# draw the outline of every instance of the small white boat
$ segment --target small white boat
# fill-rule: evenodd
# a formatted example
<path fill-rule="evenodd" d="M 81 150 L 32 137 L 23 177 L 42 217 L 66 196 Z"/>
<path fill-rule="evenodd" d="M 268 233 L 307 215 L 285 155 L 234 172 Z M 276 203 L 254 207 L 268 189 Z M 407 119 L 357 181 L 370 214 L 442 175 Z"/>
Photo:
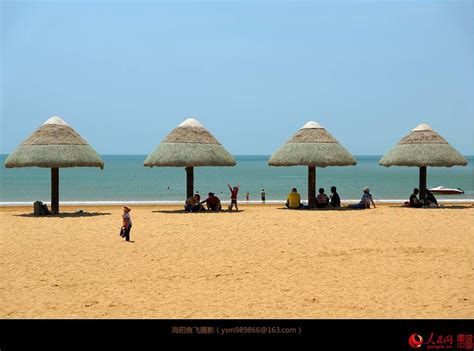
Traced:
<path fill-rule="evenodd" d="M 465 192 L 461 189 L 457 188 L 455 189 L 451 188 L 447 188 L 443 186 L 439 186 L 434 188 L 429 189 L 430 192 L 434 194 L 453 195 L 465 194 L 463 193 Z"/>

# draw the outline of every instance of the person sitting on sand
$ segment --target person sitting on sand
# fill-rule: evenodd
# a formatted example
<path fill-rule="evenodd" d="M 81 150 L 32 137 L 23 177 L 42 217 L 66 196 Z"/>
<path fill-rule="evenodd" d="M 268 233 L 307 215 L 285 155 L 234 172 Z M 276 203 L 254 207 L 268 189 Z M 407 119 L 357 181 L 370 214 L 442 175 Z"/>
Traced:
<path fill-rule="evenodd" d="M 212 211 L 217 212 L 221 210 L 222 208 L 220 199 L 211 192 L 209 193 L 208 194 L 208 198 L 200 203 L 204 203 L 205 201 L 208 211 Z"/>
<path fill-rule="evenodd" d="M 228 208 L 230 212 L 231 211 L 232 211 L 234 204 L 237 212 L 238 210 L 237 200 L 237 196 L 240 186 L 239 184 L 238 186 L 232 188 L 229 183 L 228 185 L 229 189 L 231 192 L 231 203 Z"/>
<path fill-rule="evenodd" d="M 436 199 L 432 193 L 427 189 L 426 190 L 426 206 L 429 207 L 439 207 L 439 205 Z"/>
<path fill-rule="evenodd" d="M 291 192 L 288 194 L 287 201 L 285 205 L 288 208 L 293 209 L 297 209 L 302 208 L 301 199 L 300 194 L 298 193 L 296 188 L 292 188 Z"/>
<path fill-rule="evenodd" d="M 324 188 L 320 188 L 319 191 L 319 193 L 316 198 L 316 207 L 319 208 L 324 208 L 328 206 L 329 202 L 329 198 L 325 193 L 325 192 Z"/>
<path fill-rule="evenodd" d="M 372 204 L 375 209 L 376 207 L 373 198 L 368 187 L 364 187 L 366 188 L 363 188 L 363 194 L 361 200 L 358 204 L 349 205 L 348 207 L 350 208 L 359 209 L 369 209 L 371 204 Z"/>
<path fill-rule="evenodd" d="M 417 196 L 419 193 L 419 189 L 415 188 L 414 187 L 413 194 L 410 196 L 409 201 L 409 207 L 420 208 L 423 206 L 423 203 L 419 200 Z"/>
<path fill-rule="evenodd" d="M 130 240 L 130 233 L 132 226 L 132 222 L 130 214 L 131 209 L 129 207 L 125 206 L 123 207 L 122 224 L 121 236 L 123 236 L 128 243 Z"/>
<path fill-rule="evenodd" d="M 335 208 L 337 208 L 341 207 L 340 197 L 339 196 L 336 190 L 336 186 L 332 186 L 331 189 L 332 196 L 331 194 L 330 197 L 330 205 Z"/>
<path fill-rule="evenodd" d="M 195 195 L 187 199 L 185 203 L 185 211 L 190 212 L 198 212 L 202 210 L 202 205 L 200 201 L 199 202 L 200 198 L 199 194 L 195 194 Z"/>

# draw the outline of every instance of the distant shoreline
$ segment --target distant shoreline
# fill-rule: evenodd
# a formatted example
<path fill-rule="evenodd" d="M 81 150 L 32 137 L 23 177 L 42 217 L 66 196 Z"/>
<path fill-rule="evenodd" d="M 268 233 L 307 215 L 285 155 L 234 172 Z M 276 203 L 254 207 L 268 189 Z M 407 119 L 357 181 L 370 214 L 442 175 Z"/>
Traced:
<path fill-rule="evenodd" d="M 142 206 L 153 205 L 183 205 L 185 201 L 174 201 L 170 200 L 156 201 L 136 201 L 132 200 L 112 201 L 103 200 L 105 201 L 68 201 L 60 202 L 60 206 L 107 206 L 134 205 Z M 0 207 L 14 207 L 31 206 L 34 201 L 24 201 L 20 202 L 0 202 Z M 376 204 L 401 204 L 407 201 L 407 199 L 383 199 L 379 200 L 374 200 Z M 437 199 L 441 203 L 474 203 L 474 199 Z M 245 201 L 247 200 L 240 200 L 238 204 L 247 205 L 264 205 L 260 200 Z M 269 205 L 284 204 L 287 200 L 266 200 L 265 205 Z M 345 200 L 341 200 L 342 204 L 356 203 L 360 201 L 360 199 L 349 199 Z M 223 200 L 222 204 L 230 204 L 230 200 Z M 50 201 L 44 203 L 50 206 Z M 303 202 L 307 202 L 304 199 Z"/>

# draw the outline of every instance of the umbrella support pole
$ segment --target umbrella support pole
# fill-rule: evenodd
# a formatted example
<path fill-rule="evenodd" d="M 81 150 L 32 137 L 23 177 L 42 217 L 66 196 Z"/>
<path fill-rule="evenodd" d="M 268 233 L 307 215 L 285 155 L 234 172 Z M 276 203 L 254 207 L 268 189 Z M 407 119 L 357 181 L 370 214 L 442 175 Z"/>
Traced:
<path fill-rule="evenodd" d="M 187 182 L 186 189 L 187 199 L 193 196 L 194 194 L 194 171 L 193 167 L 187 167 L 185 168 L 186 170 Z"/>
<path fill-rule="evenodd" d="M 314 166 L 308 166 L 308 204 L 310 208 L 312 208 L 316 207 L 316 167 Z"/>
<path fill-rule="evenodd" d="M 59 168 L 51 168 L 51 212 L 53 215 L 59 213 Z"/>
<path fill-rule="evenodd" d="M 427 173 L 427 168 L 426 166 L 424 167 L 420 167 L 419 180 L 420 202 L 421 201 L 424 203 L 426 203 L 426 193 Z"/>

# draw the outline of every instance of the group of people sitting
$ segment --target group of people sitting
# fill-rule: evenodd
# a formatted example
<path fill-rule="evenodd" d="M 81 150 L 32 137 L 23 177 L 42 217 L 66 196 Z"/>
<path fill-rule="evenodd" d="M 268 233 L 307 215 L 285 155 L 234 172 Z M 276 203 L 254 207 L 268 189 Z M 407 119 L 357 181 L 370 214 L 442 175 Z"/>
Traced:
<path fill-rule="evenodd" d="M 325 193 L 324 187 L 319 189 L 319 193 L 316 197 L 316 201 L 315 208 L 341 208 L 341 202 L 340 197 L 335 186 L 331 186 L 331 195 L 328 197 Z M 311 206 L 302 204 L 300 194 L 298 193 L 296 188 L 293 188 L 291 192 L 289 193 L 287 198 L 286 207 L 292 209 L 299 209 L 308 208 Z M 358 209 L 363 209 L 370 208 L 372 204 L 375 209 L 375 204 L 372 196 L 368 187 L 364 187 L 363 190 L 363 194 L 360 202 L 356 204 L 348 205 L 349 208 Z"/>
<path fill-rule="evenodd" d="M 201 196 L 197 191 L 194 195 L 186 200 L 184 208 L 186 212 L 198 212 L 207 210 L 208 211 L 217 212 L 222 209 L 221 200 L 212 192 L 208 192 L 208 196 L 205 200 L 201 201 Z M 205 208 L 203 204 L 206 204 Z"/>
<path fill-rule="evenodd" d="M 186 200 L 184 209 L 188 212 L 196 212 L 205 211 L 218 212 L 222 210 L 221 200 L 212 192 L 208 192 L 208 198 L 202 201 L 200 195 L 197 191 L 194 195 Z M 232 187 L 228 184 L 230 192 L 231 198 L 231 202 L 228 208 L 232 212 L 234 205 L 237 211 L 238 211 L 237 197 L 240 185 Z"/>
<path fill-rule="evenodd" d="M 405 202 L 405 206 L 409 207 L 420 208 L 425 206 L 426 207 L 439 207 L 439 205 L 436 199 L 432 193 L 427 189 L 426 190 L 426 199 L 425 201 L 418 199 L 419 189 L 415 188 L 409 199 L 409 202 Z"/>
<path fill-rule="evenodd" d="M 185 203 L 185 211 L 190 212 L 210 211 L 217 212 L 222 210 L 221 200 L 212 192 L 208 192 L 208 197 L 202 201 L 200 195 L 197 191 L 193 196 L 187 199 Z M 331 196 L 326 196 L 324 188 L 320 188 L 316 197 L 315 208 L 341 208 L 341 202 L 340 197 L 335 186 L 331 186 Z M 409 207 L 420 208 L 424 206 L 429 207 L 440 207 L 433 194 L 426 188 L 426 201 L 418 199 L 419 189 L 415 188 L 407 203 L 405 201 L 405 206 Z M 365 187 L 360 202 L 356 204 L 348 205 L 347 208 L 358 209 L 366 209 L 372 207 L 376 207 L 372 196 L 368 187 Z M 301 201 L 301 197 L 296 188 L 293 187 L 287 198 L 286 207 L 290 209 L 298 209 L 309 208 L 309 205 L 304 205 Z M 232 187 L 228 185 L 231 195 L 231 204 L 228 206 L 230 211 L 235 207 L 238 211 L 237 196 L 240 186 Z"/>
<path fill-rule="evenodd" d="M 325 193 L 324 188 L 320 188 L 319 193 L 316 197 L 316 207 L 319 208 L 334 207 L 336 208 L 341 206 L 340 202 L 340 198 L 336 190 L 336 186 L 331 186 L 331 192 L 332 194 L 329 198 Z M 297 209 L 308 208 L 308 206 L 303 205 L 301 201 L 301 197 L 296 188 L 292 188 L 291 192 L 289 193 L 287 198 L 286 207 L 292 209 Z"/>

